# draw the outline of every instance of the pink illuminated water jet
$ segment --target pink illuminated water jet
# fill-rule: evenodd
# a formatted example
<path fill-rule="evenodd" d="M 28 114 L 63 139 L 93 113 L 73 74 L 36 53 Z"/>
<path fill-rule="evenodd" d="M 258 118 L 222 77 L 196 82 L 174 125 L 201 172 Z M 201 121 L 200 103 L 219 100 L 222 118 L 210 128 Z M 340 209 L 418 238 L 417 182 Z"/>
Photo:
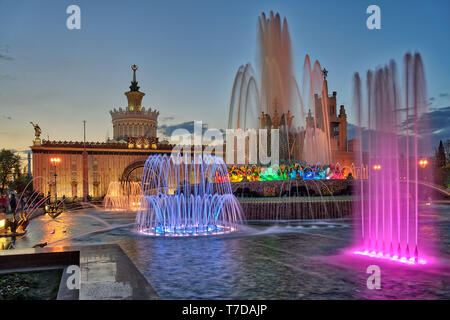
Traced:
<path fill-rule="evenodd" d="M 419 134 L 419 125 L 425 126 L 423 118 L 419 124 L 419 119 L 426 111 L 426 95 L 424 70 L 420 54 L 412 55 L 408 53 L 405 57 L 404 91 L 404 99 L 401 99 L 402 91 L 397 78 L 396 64 L 393 60 L 388 65 L 367 72 L 366 87 L 366 102 L 363 102 L 361 80 L 357 72 L 354 77 L 354 102 L 357 111 L 358 137 L 367 148 L 367 153 L 360 152 L 357 158 L 357 166 L 363 163 L 368 164 L 368 180 L 361 179 L 355 189 L 360 201 L 355 201 L 355 212 L 359 219 L 359 224 L 355 231 L 358 240 L 356 254 L 410 264 L 425 264 L 423 240 L 420 236 L 419 219 L 419 170 L 427 170 L 426 165 L 420 165 L 419 154 L 425 152 L 426 142 Z M 367 137 L 362 134 L 363 126 L 367 128 Z"/>

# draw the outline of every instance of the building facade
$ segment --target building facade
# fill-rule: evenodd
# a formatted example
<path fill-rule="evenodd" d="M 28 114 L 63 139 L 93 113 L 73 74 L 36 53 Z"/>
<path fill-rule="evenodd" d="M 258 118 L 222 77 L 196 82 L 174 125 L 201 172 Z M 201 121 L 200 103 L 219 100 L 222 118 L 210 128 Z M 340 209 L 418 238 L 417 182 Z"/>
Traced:
<path fill-rule="evenodd" d="M 39 139 L 40 131 L 35 131 L 36 137 L 31 148 L 33 156 L 32 162 L 34 183 L 34 189 L 45 194 L 56 192 L 58 197 L 64 196 L 68 198 L 76 197 L 81 198 L 94 197 L 102 197 L 107 193 L 110 183 L 126 179 L 131 180 L 139 178 L 137 173 L 135 178 L 132 174 L 142 169 L 144 162 L 149 155 L 171 153 L 173 145 L 159 143 L 156 135 L 158 111 L 142 107 L 142 99 L 146 93 L 140 92 L 136 77 L 137 65 L 132 65 L 133 79 L 129 91 L 125 93 L 129 105 L 125 108 L 114 109 L 110 112 L 114 131 L 113 139 L 106 142 L 83 142 L 61 141 L 48 141 Z M 52 157 L 60 159 L 57 163 L 51 161 Z"/>
<path fill-rule="evenodd" d="M 325 132 L 329 132 L 331 159 L 332 164 L 339 163 L 344 166 L 351 166 L 354 161 L 354 152 L 359 150 L 359 141 L 353 139 L 348 142 L 347 135 L 347 115 L 344 105 L 340 105 L 339 110 L 337 108 L 337 92 L 333 91 L 331 96 L 328 91 L 328 84 L 326 78 L 328 72 L 324 69 L 322 72 L 324 77 L 323 82 L 322 95 L 314 94 L 314 116 L 309 109 L 305 120 L 306 128 L 318 128 Z M 273 103 L 273 114 L 267 114 L 262 112 L 259 118 L 259 129 L 280 129 L 280 149 L 279 154 L 281 160 L 296 161 L 305 159 L 303 152 L 305 136 L 305 128 L 294 128 L 292 124 L 293 117 L 289 109 L 286 114 L 281 114 L 277 111 L 281 109 L 278 105 L 276 98 Z M 326 103 L 323 103 L 322 97 L 326 97 Z M 248 154 L 248 149 L 245 153 Z"/>
<path fill-rule="evenodd" d="M 145 161 L 151 154 L 171 153 L 171 145 L 159 145 L 154 149 L 149 149 L 134 147 L 130 147 L 126 144 L 120 143 L 89 143 L 75 142 L 45 141 L 39 146 L 33 146 L 33 167 L 34 189 L 45 194 L 49 192 L 53 195 L 55 194 L 55 172 L 57 181 L 56 188 L 58 197 L 66 196 L 68 198 L 74 197 L 83 198 L 88 196 L 95 197 L 101 197 L 105 195 L 111 182 L 125 180 L 135 180 L 132 175 L 133 171 L 143 167 Z M 57 165 L 52 165 L 51 161 L 52 157 L 61 159 Z"/>
<path fill-rule="evenodd" d="M 360 152 L 360 142 L 355 139 L 348 140 L 347 132 L 348 128 L 347 117 L 346 111 L 344 105 L 340 105 L 338 113 L 337 104 L 337 92 L 333 91 L 329 96 L 328 85 L 326 78 L 328 72 L 324 69 L 323 73 L 324 77 L 324 81 L 323 96 L 325 96 L 327 100 L 326 107 L 328 109 L 322 112 L 323 107 L 322 98 L 317 94 L 314 95 L 314 106 L 315 118 L 311 115 L 311 111 L 309 110 L 306 120 L 306 126 L 316 126 L 325 131 L 323 124 L 328 121 L 329 136 L 330 140 L 331 162 L 335 164 L 338 163 L 343 166 L 351 167 L 354 162 L 355 156 L 354 152 Z"/>
<path fill-rule="evenodd" d="M 344 105 L 340 105 L 338 114 L 337 109 L 337 92 L 333 90 L 332 95 L 329 95 L 327 81 L 325 77 L 323 93 L 327 100 L 325 105 L 327 109 L 326 111 L 326 116 L 322 110 L 323 106 L 322 99 L 318 94 L 314 94 L 314 111 L 315 116 L 312 116 L 310 110 L 309 110 L 306 121 L 307 126 L 314 126 L 314 124 L 325 132 L 323 125 L 327 120 L 328 122 L 330 138 L 330 147 L 332 152 L 337 151 L 348 151 L 347 142 L 347 114 Z"/>

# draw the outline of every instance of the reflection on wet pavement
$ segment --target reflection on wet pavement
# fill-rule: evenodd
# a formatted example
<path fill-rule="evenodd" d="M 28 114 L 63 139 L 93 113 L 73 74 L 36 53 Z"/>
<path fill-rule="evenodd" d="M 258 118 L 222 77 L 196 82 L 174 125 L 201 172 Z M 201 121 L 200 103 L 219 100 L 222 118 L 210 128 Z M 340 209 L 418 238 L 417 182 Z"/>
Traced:
<path fill-rule="evenodd" d="M 16 247 L 28 247 L 41 242 L 57 245 L 79 245 L 117 243 L 130 258 L 162 299 L 448 299 L 450 283 L 448 266 L 424 269 L 411 269 L 380 265 L 382 272 L 382 289 L 369 291 L 366 286 L 367 275 L 366 268 L 374 261 L 356 260 L 341 253 L 352 244 L 352 219 L 322 221 L 254 222 L 248 224 L 237 233 L 221 236 L 186 238 L 180 239 L 143 236 L 135 232 L 133 225 L 135 214 L 99 212 L 93 211 L 61 215 L 56 222 L 47 217 L 40 217 L 31 223 L 26 237 L 17 241 Z M 435 205 L 433 215 L 428 215 L 424 227 L 436 243 L 435 250 L 444 264 L 450 259 L 450 226 L 448 214 L 450 205 Z M 102 266 L 105 279 L 117 277 L 115 266 L 105 262 Z M 87 281 L 94 284 L 97 278 L 89 278 L 89 261 L 85 261 L 88 272 L 85 276 Z M 114 289 L 125 294 L 131 289 L 126 287 Z"/>

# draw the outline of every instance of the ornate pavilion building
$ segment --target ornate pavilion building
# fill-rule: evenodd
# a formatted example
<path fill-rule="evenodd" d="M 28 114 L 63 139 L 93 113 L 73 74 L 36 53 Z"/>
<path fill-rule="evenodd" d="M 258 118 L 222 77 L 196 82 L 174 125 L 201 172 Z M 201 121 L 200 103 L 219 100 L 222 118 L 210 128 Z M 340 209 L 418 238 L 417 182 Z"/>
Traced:
<path fill-rule="evenodd" d="M 173 145 L 159 143 L 156 132 L 159 111 L 142 107 L 142 100 L 145 94 L 140 91 L 136 77 L 137 65 L 132 65 L 133 77 L 129 91 L 125 92 L 128 102 L 128 107 L 110 111 L 113 125 L 113 139 L 106 142 L 88 142 L 54 141 L 40 140 L 40 127 L 35 125 L 35 139 L 31 148 L 33 155 L 33 177 L 37 178 L 34 183 L 34 189 L 45 194 L 49 192 L 53 195 L 55 194 L 55 173 L 57 178 L 56 190 L 58 198 L 64 195 L 68 198 L 76 197 L 81 198 L 104 196 L 107 192 L 110 183 L 114 181 L 138 179 L 138 172 L 143 166 L 145 161 L 149 155 L 159 153 L 171 153 Z M 51 162 L 51 158 L 59 158 L 60 162 Z"/>
<path fill-rule="evenodd" d="M 354 152 L 359 151 L 360 146 L 360 142 L 355 139 L 348 140 L 347 133 L 347 115 L 344 105 L 340 105 L 338 113 L 337 106 L 337 92 L 334 90 L 330 96 L 328 89 L 327 76 L 328 72 L 325 68 L 322 72 L 325 87 L 323 91 L 325 96 L 327 109 L 326 112 L 327 119 L 322 119 L 322 97 L 318 94 L 314 94 L 314 113 L 316 117 L 315 119 L 310 109 L 306 117 L 306 127 L 312 127 L 316 126 L 325 132 L 324 123 L 328 120 L 331 157 L 331 163 L 339 163 L 344 166 L 351 166 L 354 161 Z M 293 117 L 289 109 L 286 114 L 278 113 L 279 108 L 277 99 L 274 100 L 274 113 L 271 115 L 263 112 L 259 117 L 260 123 L 259 128 L 269 129 L 273 128 L 278 129 L 285 126 L 288 130 L 280 129 L 280 159 L 304 159 L 304 155 L 302 154 L 304 137 L 305 133 L 303 129 L 299 132 L 291 131 Z M 291 150 L 286 150 L 288 145 Z"/>
<path fill-rule="evenodd" d="M 346 166 L 351 166 L 354 161 L 354 152 L 360 151 L 360 141 L 356 139 L 348 140 L 347 133 L 347 115 L 344 105 L 340 105 L 338 113 L 337 104 L 337 92 L 333 90 L 332 95 L 329 95 L 327 77 L 328 72 L 325 68 L 322 72 L 324 79 L 325 92 L 327 101 L 327 107 L 330 141 L 330 146 L 332 159 L 332 163 L 339 163 Z M 314 127 L 314 123 L 323 123 L 323 119 L 321 119 L 322 99 L 318 94 L 314 94 L 314 104 L 316 119 L 311 114 L 311 110 L 309 110 L 306 120 L 306 126 Z M 321 127 L 322 131 L 325 128 Z"/>
<path fill-rule="evenodd" d="M 150 108 L 147 110 L 142 107 L 142 100 L 145 94 L 145 93 L 139 91 L 138 83 L 136 80 L 136 75 L 137 65 L 132 65 L 133 75 L 133 81 L 131 82 L 130 91 L 126 92 L 125 94 L 128 100 L 128 106 L 124 111 L 122 108 L 111 110 L 110 113 L 112 117 L 113 129 L 113 134 L 114 140 L 119 141 L 123 140 L 128 142 L 128 138 L 139 139 L 133 142 L 143 147 L 148 146 L 152 139 L 156 138 L 157 122 L 159 111 Z"/>

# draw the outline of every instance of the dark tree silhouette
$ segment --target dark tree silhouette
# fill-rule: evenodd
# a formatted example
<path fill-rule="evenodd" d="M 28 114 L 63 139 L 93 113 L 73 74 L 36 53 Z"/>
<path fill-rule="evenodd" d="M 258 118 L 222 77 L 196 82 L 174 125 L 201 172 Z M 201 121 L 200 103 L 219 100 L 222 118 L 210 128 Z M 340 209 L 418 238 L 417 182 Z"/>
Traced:
<path fill-rule="evenodd" d="M 447 139 L 444 144 L 444 148 L 446 157 L 447 164 L 450 164 L 450 139 Z"/>
<path fill-rule="evenodd" d="M 436 164 L 438 168 L 444 167 L 446 164 L 446 156 L 444 146 L 442 140 L 440 140 L 439 146 L 437 150 L 436 151 Z"/>
<path fill-rule="evenodd" d="M 11 150 L 2 149 L 0 152 L 0 195 L 4 192 L 5 187 L 11 178 L 14 173 L 19 174 L 20 172 L 20 156 L 16 154 Z"/>

